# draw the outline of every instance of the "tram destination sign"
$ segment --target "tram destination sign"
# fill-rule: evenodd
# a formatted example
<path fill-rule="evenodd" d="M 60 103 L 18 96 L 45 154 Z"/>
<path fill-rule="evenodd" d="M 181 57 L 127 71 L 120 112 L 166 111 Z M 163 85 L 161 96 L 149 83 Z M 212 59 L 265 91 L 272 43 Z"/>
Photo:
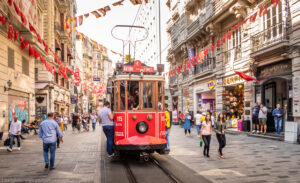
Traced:
<path fill-rule="evenodd" d="M 141 72 L 141 71 L 145 73 L 154 73 L 154 67 L 142 66 L 142 65 L 141 61 L 137 60 L 135 61 L 133 66 L 128 66 L 124 65 L 123 72 Z"/>

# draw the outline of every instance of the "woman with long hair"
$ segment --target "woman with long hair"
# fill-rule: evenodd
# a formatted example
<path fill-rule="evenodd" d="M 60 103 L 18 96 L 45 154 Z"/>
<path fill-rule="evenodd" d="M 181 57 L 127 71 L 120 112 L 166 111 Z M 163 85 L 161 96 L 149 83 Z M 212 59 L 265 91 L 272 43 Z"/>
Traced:
<path fill-rule="evenodd" d="M 204 156 L 210 157 L 209 154 L 210 143 L 212 134 L 213 134 L 213 130 L 212 125 L 211 118 L 210 114 L 207 114 L 205 118 L 205 120 L 206 121 L 202 122 L 202 126 L 200 134 L 200 138 L 202 138 L 204 142 L 204 150 L 203 152 Z"/>
<path fill-rule="evenodd" d="M 218 116 L 217 122 L 215 124 L 215 129 L 216 135 L 219 145 L 218 153 L 219 153 L 220 158 L 224 158 L 224 156 L 222 150 L 226 145 L 226 139 L 225 134 L 226 124 L 225 117 L 223 113 L 220 113 Z"/>

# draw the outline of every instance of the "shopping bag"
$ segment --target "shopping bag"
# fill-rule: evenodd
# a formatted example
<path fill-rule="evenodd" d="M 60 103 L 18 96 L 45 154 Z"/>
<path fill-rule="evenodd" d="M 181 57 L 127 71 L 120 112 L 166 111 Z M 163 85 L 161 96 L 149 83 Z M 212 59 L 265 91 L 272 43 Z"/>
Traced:
<path fill-rule="evenodd" d="M 200 139 L 200 147 L 204 146 L 203 145 L 203 141 L 204 140 Z"/>

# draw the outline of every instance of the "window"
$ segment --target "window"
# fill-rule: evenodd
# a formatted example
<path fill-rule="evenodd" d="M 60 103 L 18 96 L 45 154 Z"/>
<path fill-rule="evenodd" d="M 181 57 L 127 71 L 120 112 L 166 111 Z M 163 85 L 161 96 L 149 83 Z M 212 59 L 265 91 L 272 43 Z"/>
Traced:
<path fill-rule="evenodd" d="M 127 85 L 127 89 L 128 105 L 127 103 L 128 107 L 128 110 L 131 110 L 139 108 L 140 104 L 139 106 L 140 101 L 139 92 L 139 82 L 137 81 L 128 81 Z"/>
<path fill-rule="evenodd" d="M 28 76 L 29 76 L 29 61 L 24 57 L 22 57 L 22 73 Z"/>
<path fill-rule="evenodd" d="M 158 110 L 164 110 L 164 91 L 163 82 L 158 82 Z"/>
<path fill-rule="evenodd" d="M 65 86 L 65 82 L 64 78 L 61 78 L 61 83 L 60 84 L 63 88 Z"/>
<path fill-rule="evenodd" d="M 57 73 L 55 73 L 55 83 L 58 84 L 59 78 L 59 74 Z"/>
<path fill-rule="evenodd" d="M 228 51 L 226 52 L 225 53 L 225 63 L 228 63 L 233 64 L 233 61 L 237 59 L 241 58 L 241 42 L 242 34 L 241 27 L 240 27 L 237 29 L 232 31 L 231 39 L 226 39 L 226 43 L 222 45 L 226 48 L 223 48 Z"/>
<path fill-rule="evenodd" d="M 151 82 L 144 82 L 143 85 L 143 108 L 151 108 L 153 107 L 152 103 L 153 105 L 153 83 Z"/>
<path fill-rule="evenodd" d="M 38 68 L 35 68 L 35 79 L 37 82 L 38 78 Z"/>
<path fill-rule="evenodd" d="M 8 67 L 14 69 L 14 50 L 8 47 Z"/>
<path fill-rule="evenodd" d="M 61 43 L 61 60 L 64 61 L 64 45 L 65 44 Z"/>
<path fill-rule="evenodd" d="M 66 81 L 66 88 L 69 89 L 69 81 Z"/>
<path fill-rule="evenodd" d="M 120 81 L 120 110 L 126 110 L 126 90 L 125 92 L 127 82 L 125 81 Z M 129 99 L 127 96 L 127 102 L 129 105 L 128 99 Z"/>

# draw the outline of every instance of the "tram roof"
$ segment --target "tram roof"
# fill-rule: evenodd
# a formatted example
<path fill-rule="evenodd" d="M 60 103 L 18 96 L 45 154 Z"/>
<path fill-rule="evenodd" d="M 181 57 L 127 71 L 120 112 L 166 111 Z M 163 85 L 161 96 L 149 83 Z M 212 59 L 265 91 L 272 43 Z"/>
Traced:
<path fill-rule="evenodd" d="M 131 81 L 129 80 L 136 81 L 164 81 L 164 77 L 160 75 L 143 75 L 143 76 L 131 74 L 132 75 L 128 74 L 122 74 L 120 75 L 115 75 L 112 79 L 113 81 L 120 80 L 127 80 Z"/>

